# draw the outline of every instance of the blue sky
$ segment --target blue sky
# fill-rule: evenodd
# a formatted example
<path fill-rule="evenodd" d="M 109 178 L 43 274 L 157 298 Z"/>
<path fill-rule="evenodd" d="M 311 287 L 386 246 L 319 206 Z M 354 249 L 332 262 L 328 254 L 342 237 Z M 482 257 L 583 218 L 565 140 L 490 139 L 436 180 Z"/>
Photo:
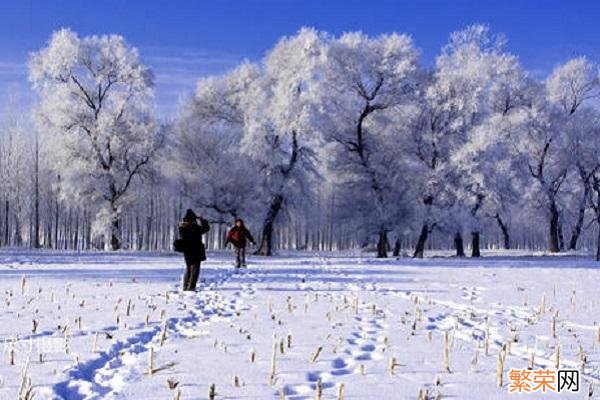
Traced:
<path fill-rule="evenodd" d="M 257 61 L 283 35 L 291 35 L 303 26 L 311 26 L 336 34 L 357 29 L 369 34 L 397 31 L 411 34 L 423 52 L 423 63 L 430 65 L 451 32 L 477 22 L 486 23 L 495 31 L 507 35 L 509 50 L 519 56 L 524 66 L 538 77 L 543 77 L 557 64 L 573 56 L 588 55 L 593 61 L 600 61 L 600 1 L 472 0 L 423 0 L 417 1 L 387 0 L 211 0 L 173 0 L 169 1 L 147 0 L 98 0 L 92 1 L 58 0 L 0 0 L 0 102 L 5 102 L 8 94 L 21 93 L 18 100 L 27 104 L 33 99 L 27 80 L 26 61 L 29 53 L 42 47 L 53 31 L 61 27 L 70 27 L 81 35 L 111 33 L 123 34 L 130 43 L 140 49 L 144 62 L 153 68 L 156 78 L 157 101 L 162 115 L 171 116 L 176 112 L 180 96 L 191 93 L 198 77 L 227 71 L 245 58 Z"/>

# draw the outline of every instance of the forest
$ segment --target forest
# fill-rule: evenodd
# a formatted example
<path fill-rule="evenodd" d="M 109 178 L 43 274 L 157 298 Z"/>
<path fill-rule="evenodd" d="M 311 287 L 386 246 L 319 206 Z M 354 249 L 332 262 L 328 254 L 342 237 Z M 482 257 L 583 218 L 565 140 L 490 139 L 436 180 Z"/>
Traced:
<path fill-rule="evenodd" d="M 0 246 L 74 250 L 100 249 L 170 250 L 183 212 L 190 207 L 210 221 L 209 249 L 223 248 L 227 227 L 239 216 L 259 240 L 255 253 L 268 256 L 281 249 L 375 251 L 379 257 L 404 255 L 420 258 L 435 249 L 455 249 L 457 255 L 479 257 L 482 249 L 526 249 L 553 252 L 594 250 L 600 260 L 600 116 L 597 99 L 600 94 L 599 66 L 583 55 L 562 62 L 545 76 L 527 71 L 507 48 L 507 39 L 484 25 L 473 25 L 452 34 L 431 65 L 423 62 L 416 38 L 397 32 L 375 36 L 353 31 L 338 36 L 308 27 L 278 41 L 259 62 L 246 61 L 225 74 L 200 78 L 194 93 L 183 97 L 176 116 L 161 118 L 155 101 L 152 70 L 143 63 L 144 55 L 119 35 L 80 36 L 67 28 L 56 31 L 28 60 L 28 75 L 37 101 L 29 108 L 7 105 L 0 121 Z"/>

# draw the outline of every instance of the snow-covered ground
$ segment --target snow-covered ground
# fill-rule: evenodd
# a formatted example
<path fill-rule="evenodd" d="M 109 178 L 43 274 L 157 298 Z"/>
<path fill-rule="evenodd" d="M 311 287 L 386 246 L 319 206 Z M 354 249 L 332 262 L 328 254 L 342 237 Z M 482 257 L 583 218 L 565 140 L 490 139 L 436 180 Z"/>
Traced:
<path fill-rule="evenodd" d="M 527 368 L 534 353 L 534 369 L 555 367 L 556 345 L 560 346 L 559 366 L 584 370 L 580 393 L 509 395 L 518 398 L 587 398 L 590 384 L 600 395 L 600 299 L 598 295 L 600 265 L 586 257 L 519 257 L 488 254 L 480 260 L 447 258 L 384 260 L 352 255 L 293 253 L 271 258 L 250 258 L 249 269 L 234 271 L 230 254 L 210 254 L 210 260 L 203 265 L 201 290 L 195 294 L 181 294 L 178 290 L 183 261 L 177 255 L 128 253 L 64 253 L 8 251 L 0 253 L 0 289 L 3 297 L 0 318 L 0 337 L 3 353 L 0 362 L 0 399 L 16 399 L 24 366 L 30 359 L 26 374 L 31 380 L 36 399 L 206 399 L 213 384 L 217 399 L 315 399 L 320 385 L 323 399 L 336 399 L 342 383 L 346 399 L 417 399 L 420 390 L 433 398 L 495 399 L 508 398 L 508 370 Z M 497 385 L 498 354 L 505 347 L 502 388 Z M 444 334 L 448 336 L 448 373 L 444 361 Z M 152 373 L 147 373 L 152 352 Z M 394 358 L 396 365 L 392 374 L 390 364 Z M 551 334 L 555 317 L 555 335 Z"/>

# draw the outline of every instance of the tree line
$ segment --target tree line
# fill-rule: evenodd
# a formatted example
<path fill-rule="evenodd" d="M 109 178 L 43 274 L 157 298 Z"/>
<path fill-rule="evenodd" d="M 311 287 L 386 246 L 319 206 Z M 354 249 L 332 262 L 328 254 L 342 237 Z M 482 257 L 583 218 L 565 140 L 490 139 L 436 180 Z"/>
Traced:
<path fill-rule="evenodd" d="M 178 115 L 166 121 L 157 117 L 152 70 L 143 64 L 137 49 L 117 35 L 80 37 L 69 29 L 60 29 L 29 59 L 29 78 L 39 99 L 30 111 L 14 109 L 4 112 L 0 145 L 0 245 L 71 249 L 93 248 L 163 250 L 171 246 L 182 211 L 191 206 L 216 225 L 208 237 L 209 248 L 222 248 L 227 224 L 242 216 L 259 235 L 258 254 L 269 255 L 276 249 L 342 250 L 364 248 L 375 250 L 380 257 L 405 253 L 422 258 L 427 249 L 454 248 L 458 256 L 480 256 L 481 247 L 544 249 L 553 252 L 590 247 L 600 242 L 600 122 L 597 99 L 600 94 L 598 66 L 583 56 L 566 61 L 540 80 L 524 69 L 516 56 L 506 50 L 506 39 L 480 24 L 452 33 L 431 67 L 421 64 L 419 50 L 409 35 L 394 33 L 371 36 L 355 31 L 338 36 L 308 28 L 281 40 L 258 62 L 246 61 L 225 74 L 199 79 L 195 92 L 183 101 Z"/>

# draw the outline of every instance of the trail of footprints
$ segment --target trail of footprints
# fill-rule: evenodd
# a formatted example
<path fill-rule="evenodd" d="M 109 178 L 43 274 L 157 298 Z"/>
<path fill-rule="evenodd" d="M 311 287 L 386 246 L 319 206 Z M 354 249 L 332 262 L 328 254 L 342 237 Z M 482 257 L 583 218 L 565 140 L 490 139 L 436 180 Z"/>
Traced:
<path fill-rule="evenodd" d="M 384 352 L 389 327 L 382 309 L 373 310 L 368 304 L 362 303 L 357 314 L 352 317 L 352 327 L 346 337 L 342 338 L 333 357 L 322 356 L 314 365 L 314 369 L 305 374 L 300 382 L 289 382 L 282 387 L 288 400 L 313 399 L 317 382 L 321 382 L 321 388 L 332 394 L 335 386 L 350 379 L 349 375 L 369 374 L 372 369 L 381 369 L 382 359 L 389 356 Z M 140 379 L 145 364 L 142 358 L 151 346 L 155 346 L 161 334 L 161 326 L 157 324 L 126 339 L 115 342 L 98 357 L 87 362 L 76 365 L 68 374 L 68 380 L 55 385 L 54 392 L 66 399 L 81 399 L 91 392 L 103 398 L 120 389 L 117 380 Z M 176 337 L 188 337 L 202 333 L 201 328 L 205 323 L 230 318 L 250 310 L 256 295 L 256 285 L 264 281 L 261 275 L 248 270 L 229 270 L 221 273 L 210 281 L 204 283 L 200 293 L 189 296 L 171 292 L 178 301 L 179 310 L 185 312 L 185 316 L 167 319 L 168 335 Z M 456 327 L 457 338 L 469 342 L 482 342 L 488 329 L 485 314 L 490 320 L 490 345 L 500 348 L 503 339 L 494 323 L 500 320 L 523 322 L 532 316 L 531 308 L 493 304 L 485 309 L 475 307 L 481 305 L 483 288 L 462 286 L 457 288 L 463 302 L 437 301 L 423 314 L 424 330 L 446 330 Z M 231 281 L 240 287 L 226 298 L 218 290 Z M 408 292 L 383 291 L 379 294 L 396 296 L 412 301 L 412 294 Z M 376 284 L 355 285 L 357 290 L 377 291 Z M 586 379 L 598 379 L 597 371 L 588 369 Z"/>
<path fill-rule="evenodd" d="M 306 374 L 304 383 L 284 385 L 284 391 L 288 400 L 313 399 L 318 380 L 320 379 L 322 390 L 333 389 L 337 384 L 349 380 L 345 375 L 356 374 L 368 374 L 370 368 L 384 357 L 385 341 L 388 330 L 388 325 L 382 310 L 376 310 L 373 315 L 371 308 L 363 304 L 360 315 L 354 316 L 354 326 L 348 337 L 342 340 L 341 346 L 337 351 L 337 356 L 331 360 L 324 357 L 317 365 L 329 365 L 329 368 L 311 370 Z"/>
<path fill-rule="evenodd" d="M 116 341 L 106 350 L 100 352 L 99 356 L 85 362 L 76 364 L 68 373 L 67 380 L 58 383 L 53 386 L 53 392 L 61 398 L 72 400 L 94 397 L 107 397 L 122 389 L 126 381 L 133 379 L 139 379 L 144 374 L 145 362 L 145 354 L 153 347 L 157 348 L 162 332 L 161 322 L 155 324 L 125 339 Z M 230 299 L 227 299 L 213 289 L 221 287 L 234 276 L 234 272 L 227 271 L 208 282 L 201 283 L 200 292 L 191 295 L 178 293 L 176 290 L 169 293 L 178 300 L 178 310 L 184 311 L 186 315 L 179 317 L 172 317 L 165 320 L 168 337 L 187 337 L 203 334 L 199 329 L 204 323 L 220 319 L 227 319 L 250 309 L 243 299 L 254 295 L 253 283 L 242 284 L 242 290 L 234 292 Z"/>

